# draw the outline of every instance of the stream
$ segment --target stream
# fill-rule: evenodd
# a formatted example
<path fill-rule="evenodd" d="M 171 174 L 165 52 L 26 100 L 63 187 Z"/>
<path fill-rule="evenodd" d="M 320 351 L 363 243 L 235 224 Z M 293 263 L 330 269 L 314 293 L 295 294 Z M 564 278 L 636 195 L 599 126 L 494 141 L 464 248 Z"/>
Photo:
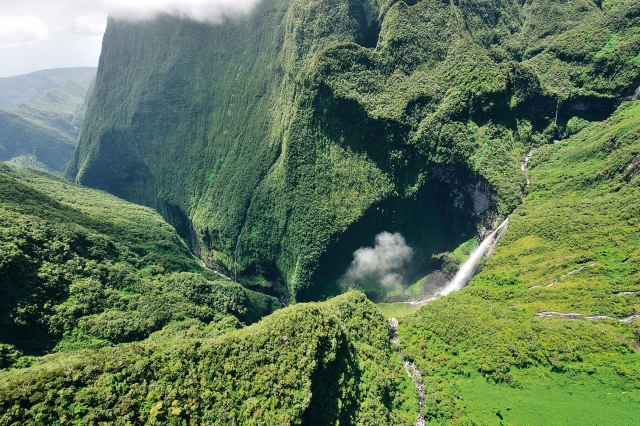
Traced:
<path fill-rule="evenodd" d="M 399 338 L 397 332 L 398 322 L 396 318 L 391 318 L 389 322 L 391 329 L 391 334 L 392 340 L 397 349 L 397 352 L 403 364 L 403 366 L 407 374 L 417 389 L 419 396 L 419 409 L 416 421 L 416 426 L 425 426 L 425 420 L 422 411 L 425 405 L 426 395 L 421 374 L 415 364 L 406 359 L 401 350 Z"/>
<path fill-rule="evenodd" d="M 531 149 L 522 160 L 520 164 L 521 168 L 521 170 L 525 172 L 526 176 L 526 182 L 528 186 L 530 182 L 528 171 L 528 167 L 530 159 L 537 149 Z"/>

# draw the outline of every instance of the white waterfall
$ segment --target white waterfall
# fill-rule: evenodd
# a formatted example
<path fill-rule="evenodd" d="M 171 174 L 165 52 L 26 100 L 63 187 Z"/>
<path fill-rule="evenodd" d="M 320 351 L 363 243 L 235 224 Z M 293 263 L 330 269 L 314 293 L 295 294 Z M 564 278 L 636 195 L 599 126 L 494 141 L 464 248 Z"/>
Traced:
<path fill-rule="evenodd" d="M 469 282 L 473 275 L 477 266 L 483 255 L 492 252 L 495 244 L 508 225 L 509 220 L 508 218 L 487 237 L 482 242 L 473 252 L 469 258 L 460 268 L 452 280 L 439 292 L 439 296 L 444 296 L 454 291 L 460 290 L 462 288 Z"/>

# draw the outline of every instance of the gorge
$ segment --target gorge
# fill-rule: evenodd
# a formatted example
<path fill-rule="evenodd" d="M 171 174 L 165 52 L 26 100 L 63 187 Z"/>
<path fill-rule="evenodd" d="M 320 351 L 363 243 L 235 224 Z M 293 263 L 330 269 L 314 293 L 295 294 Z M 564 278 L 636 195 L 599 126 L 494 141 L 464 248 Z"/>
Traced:
<path fill-rule="evenodd" d="M 88 97 L 78 143 L 62 178 L 0 162 L 0 424 L 229 424 L 256 425 L 573 424 L 634 425 L 640 395 L 640 103 L 634 95 L 640 82 L 640 0 L 261 0 L 248 11 L 212 20 L 166 12 L 134 19 L 109 17 L 93 89 Z"/>

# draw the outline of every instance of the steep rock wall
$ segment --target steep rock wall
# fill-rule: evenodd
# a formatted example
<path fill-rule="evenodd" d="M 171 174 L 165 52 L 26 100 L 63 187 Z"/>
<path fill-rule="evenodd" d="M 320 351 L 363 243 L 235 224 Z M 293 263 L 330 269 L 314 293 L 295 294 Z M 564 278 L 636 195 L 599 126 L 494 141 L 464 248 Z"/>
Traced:
<path fill-rule="evenodd" d="M 109 20 L 95 89 L 77 152 L 66 174 L 70 179 L 158 209 L 175 226 L 205 263 L 246 284 L 296 300 L 326 296 L 339 290 L 330 285 L 350 260 L 350 250 L 370 243 L 377 232 L 401 230 L 409 236 L 426 266 L 436 253 L 451 250 L 501 215 L 508 214 L 520 201 L 527 181 L 518 164 L 529 148 L 555 139 L 572 116 L 590 119 L 606 116 L 622 95 L 628 95 L 638 84 L 637 43 L 603 50 L 612 37 L 627 37 L 638 16 L 638 1 L 606 9 L 587 1 L 477 1 L 445 3 L 431 0 L 407 3 L 366 0 L 264 0 L 250 16 L 213 25 L 166 17 L 135 23 Z M 584 30 L 608 34 L 576 53 Z M 482 187 L 482 209 L 472 202 Z M 412 209 L 425 215 L 402 213 Z"/>

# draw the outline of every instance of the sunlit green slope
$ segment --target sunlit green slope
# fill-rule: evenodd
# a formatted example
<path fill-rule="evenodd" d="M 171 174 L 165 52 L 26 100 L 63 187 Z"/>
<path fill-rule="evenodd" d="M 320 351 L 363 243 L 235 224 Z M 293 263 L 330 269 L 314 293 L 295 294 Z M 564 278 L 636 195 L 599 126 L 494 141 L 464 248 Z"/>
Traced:
<path fill-rule="evenodd" d="M 512 213 L 509 228 L 482 272 L 462 291 L 428 305 L 400 322 L 400 336 L 408 356 L 414 360 L 424 375 L 428 394 L 427 413 L 429 418 L 437 422 L 457 421 L 462 424 L 472 420 L 478 423 L 524 425 L 569 424 L 633 425 L 640 402 L 640 319 L 633 319 L 640 311 L 640 102 L 625 103 L 610 119 L 594 124 L 566 140 L 539 148 L 533 155 L 530 165 L 530 184 L 522 204 Z M 535 318 L 545 312 L 547 318 Z"/>
<path fill-rule="evenodd" d="M 170 225 L 150 209 L 130 204 L 106 193 L 78 186 L 42 173 L 16 169 L 0 164 L 0 290 L 3 295 L 0 305 L 0 369 L 17 362 L 27 366 L 32 359 L 21 355 L 40 355 L 50 352 L 109 346 L 117 343 L 141 340 L 171 322 L 192 319 L 198 324 L 229 320 L 224 317 L 232 315 L 233 321 L 254 322 L 280 305 L 276 300 L 232 284 L 201 268 Z"/>
<path fill-rule="evenodd" d="M 322 304 L 302 304 L 279 311 L 258 323 L 238 331 L 229 331 L 227 324 L 203 328 L 186 323 L 181 327 L 166 328 L 145 341 L 94 352 L 81 352 L 48 356 L 27 369 L 17 369 L 0 374 L 0 424 L 52 424 L 68 422 L 87 424 L 106 422 L 138 424 L 195 424 L 308 425 L 313 424 L 410 425 L 415 423 L 415 393 L 407 385 L 402 369 L 391 347 L 388 324 L 372 303 L 357 293 L 350 293 Z"/>

